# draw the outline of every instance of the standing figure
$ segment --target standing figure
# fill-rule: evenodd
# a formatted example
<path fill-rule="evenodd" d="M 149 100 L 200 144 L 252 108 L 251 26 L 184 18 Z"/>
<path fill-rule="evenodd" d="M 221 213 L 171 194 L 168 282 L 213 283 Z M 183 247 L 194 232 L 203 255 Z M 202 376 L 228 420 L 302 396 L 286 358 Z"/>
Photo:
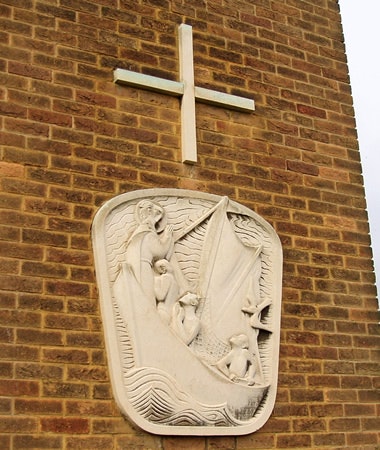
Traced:
<path fill-rule="evenodd" d="M 160 235 L 158 231 L 158 226 L 164 215 L 164 210 L 160 205 L 155 203 L 150 200 L 141 200 L 136 207 L 135 214 L 138 225 L 127 243 L 126 256 L 126 263 L 131 267 L 136 278 L 146 295 L 153 301 L 155 297 L 154 288 L 154 278 L 153 265 L 156 260 L 165 258 L 173 251 L 173 229 L 172 225 L 168 225 Z"/>
<path fill-rule="evenodd" d="M 173 273 L 173 268 L 167 259 L 160 259 L 153 265 L 156 272 L 154 278 L 155 295 L 157 303 L 157 310 L 161 318 L 166 324 L 170 323 L 173 305 L 179 296 L 179 287 L 177 282 Z"/>

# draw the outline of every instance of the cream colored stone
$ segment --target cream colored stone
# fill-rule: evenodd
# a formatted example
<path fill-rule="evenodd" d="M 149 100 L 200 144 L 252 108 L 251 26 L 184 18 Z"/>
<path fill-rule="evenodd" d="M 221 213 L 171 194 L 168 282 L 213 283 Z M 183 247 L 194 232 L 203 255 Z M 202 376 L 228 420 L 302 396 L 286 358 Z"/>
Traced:
<path fill-rule="evenodd" d="M 152 189 L 123 194 L 110 200 L 98 211 L 93 224 L 93 242 L 102 313 L 114 394 L 122 411 L 135 423 L 149 432 L 168 435 L 234 435 L 251 433 L 261 427 L 269 417 L 274 406 L 277 384 L 280 326 L 282 255 L 280 241 L 271 226 L 251 210 L 227 198 L 193 191 L 169 189 Z"/>

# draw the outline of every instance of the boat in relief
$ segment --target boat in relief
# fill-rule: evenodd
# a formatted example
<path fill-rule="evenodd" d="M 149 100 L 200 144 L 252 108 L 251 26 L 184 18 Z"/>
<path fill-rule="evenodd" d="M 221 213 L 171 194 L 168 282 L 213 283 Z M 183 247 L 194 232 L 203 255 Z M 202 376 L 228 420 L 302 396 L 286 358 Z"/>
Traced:
<path fill-rule="evenodd" d="M 107 202 L 96 215 L 93 226 L 93 239 L 97 276 L 114 394 L 122 411 L 143 429 L 158 434 L 221 435 L 250 433 L 261 427 L 269 417 L 274 405 L 277 383 L 282 258 L 280 242 L 272 227 L 254 212 L 224 197 L 190 191 L 169 189 L 155 189 L 123 194 Z"/>

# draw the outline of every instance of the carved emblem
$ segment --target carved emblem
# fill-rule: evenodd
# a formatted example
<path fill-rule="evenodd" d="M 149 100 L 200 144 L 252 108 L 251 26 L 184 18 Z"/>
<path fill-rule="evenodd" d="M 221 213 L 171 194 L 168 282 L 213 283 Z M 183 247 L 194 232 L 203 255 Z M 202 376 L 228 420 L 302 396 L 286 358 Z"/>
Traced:
<path fill-rule="evenodd" d="M 191 191 L 170 189 L 151 189 L 122 194 L 110 200 L 98 211 L 93 224 L 93 244 L 105 335 L 114 395 L 122 411 L 136 424 L 147 431 L 158 434 L 203 435 L 234 435 L 251 433 L 261 427 L 271 415 L 276 397 L 279 345 L 282 260 L 281 244 L 272 227 L 253 211 L 225 197 Z"/>

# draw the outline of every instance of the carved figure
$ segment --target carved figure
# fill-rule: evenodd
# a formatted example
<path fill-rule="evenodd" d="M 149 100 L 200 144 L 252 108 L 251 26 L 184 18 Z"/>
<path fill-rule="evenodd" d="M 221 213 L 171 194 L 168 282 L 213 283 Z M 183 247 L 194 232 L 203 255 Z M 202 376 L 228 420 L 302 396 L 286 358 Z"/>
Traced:
<path fill-rule="evenodd" d="M 200 331 L 200 319 L 195 315 L 196 309 L 198 306 L 198 300 L 196 295 L 192 293 L 185 293 L 173 307 L 173 314 L 171 323 L 171 327 L 180 338 L 186 345 L 190 345 Z"/>
<path fill-rule="evenodd" d="M 165 259 L 161 259 L 155 262 L 154 267 L 156 273 L 154 279 L 155 296 L 157 303 L 157 309 L 163 321 L 168 324 L 170 323 L 173 306 L 179 296 L 179 287 L 174 275 L 172 265 Z"/>
<path fill-rule="evenodd" d="M 217 363 L 217 367 L 227 376 L 233 381 L 236 382 L 246 381 L 248 385 L 254 385 L 254 381 L 255 369 L 253 355 L 248 351 L 249 345 L 248 337 L 244 334 L 240 334 L 231 337 L 229 341 L 231 346 L 231 351 Z"/>
<path fill-rule="evenodd" d="M 160 235 L 157 228 L 158 224 L 164 216 L 164 210 L 160 205 L 149 200 L 142 200 L 136 207 L 135 214 L 138 225 L 127 243 L 125 259 L 126 263 L 130 265 L 136 278 L 149 298 L 155 298 L 154 291 L 154 281 L 153 262 L 159 259 L 165 258 L 172 248 L 173 244 L 173 239 L 172 235 L 173 229 L 172 225 L 167 226 Z"/>

